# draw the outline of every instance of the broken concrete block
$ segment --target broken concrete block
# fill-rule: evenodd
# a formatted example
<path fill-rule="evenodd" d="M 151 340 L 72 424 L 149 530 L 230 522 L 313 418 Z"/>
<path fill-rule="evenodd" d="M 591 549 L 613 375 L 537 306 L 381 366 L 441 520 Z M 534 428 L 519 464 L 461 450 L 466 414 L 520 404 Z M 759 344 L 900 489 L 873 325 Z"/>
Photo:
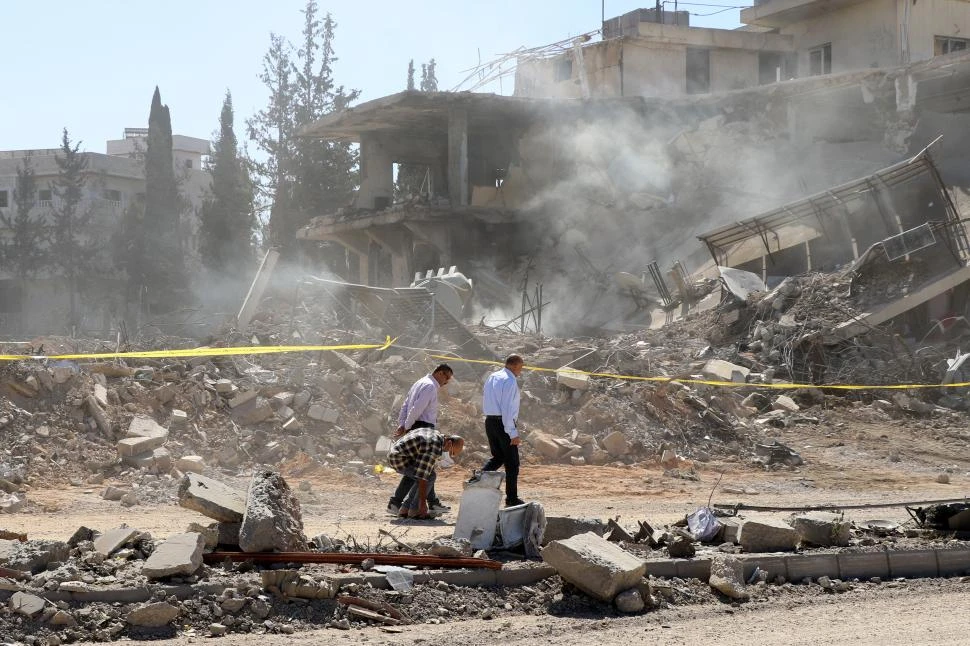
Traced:
<path fill-rule="evenodd" d="M 583 391 L 589 388 L 589 376 L 584 374 L 562 369 L 556 372 L 557 383 L 573 389 Z"/>
<path fill-rule="evenodd" d="M 232 417 L 235 422 L 242 425 L 248 425 L 257 424 L 273 417 L 274 411 L 268 402 L 252 399 L 234 408 L 232 412 Z"/>
<path fill-rule="evenodd" d="M 17 513 L 21 511 L 26 507 L 27 499 L 25 494 L 15 492 L 0 496 L 0 513 L 9 514 Z"/>
<path fill-rule="evenodd" d="M 274 410 L 278 410 L 284 407 L 288 407 L 293 403 L 295 395 L 291 392 L 280 392 L 272 396 L 269 401 Z"/>
<path fill-rule="evenodd" d="M 601 536 L 606 532 L 607 526 L 601 520 L 595 519 L 546 516 L 546 524 L 541 543 L 545 545 L 552 541 L 567 539 L 580 534 L 591 532 Z"/>
<path fill-rule="evenodd" d="M 309 402 L 311 398 L 311 392 L 305 391 L 301 391 L 295 395 L 291 407 L 296 410 L 300 410 L 304 408 Z"/>
<path fill-rule="evenodd" d="M 745 521 L 741 527 L 739 541 L 744 551 L 750 553 L 784 551 L 794 550 L 798 542 L 798 536 L 795 530 L 780 520 L 769 519 L 750 520 Z"/>
<path fill-rule="evenodd" d="M 160 435 L 153 437 L 132 437 L 124 438 L 117 443 L 117 448 L 119 456 L 123 458 L 147 453 L 150 454 L 154 449 L 163 446 L 167 439 L 167 435 Z"/>
<path fill-rule="evenodd" d="M 312 404 L 307 413 L 308 417 L 315 420 L 333 424 L 338 420 L 339 416 L 338 411 L 326 407 L 321 404 Z"/>
<path fill-rule="evenodd" d="M 153 419 L 143 415 L 137 415 L 132 418 L 125 435 L 126 438 L 152 438 L 163 437 L 167 439 L 168 435 L 168 430 Z"/>
<path fill-rule="evenodd" d="M 206 516 L 222 522 L 236 523 L 241 522 L 246 510 L 246 501 L 243 494 L 222 483 L 204 476 L 192 473 L 187 473 L 179 484 L 178 497 L 180 506 L 196 511 Z"/>
<path fill-rule="evenodd" d="M 645 603 L 642 594 L 638 588 L 632 588 L 617 595 L 614 600 L 617 609 L 621 612 L 630 614 L 640 612 L 645 609 Z"/>
<path fill-rule="evenodd" d="M 179 607 L 165 602 L 156 602 L 141 605 L 129 611 L 125 617 L 125 621 L 132 626 L 156 628 L 166 626 L 177 618 L 179 614 Z"/>
<path fill-rule="evenodd" d="M 603 448 L 613 457 L 621 457 L 629 453 L 630 447 L 625 435 L 619 431 L 614 431 L 602 439 Z"/>
<path fill-rule="evenodd" d="M 32 618 L 43 612 L 46 605 L 45 599 L 35 595 L 18 591 L 13 594 L 8 601 L 8 605 L 13 612 Z"/>
<path fill-rule="evenodd" d="M 184 428 L 188 425 L 188 415 L 185 411 L 178 409 L 173 409 L 171 414 L 170 425 L 171 428 L 179 429 Z"/>
<path fill-rule="evenodd" d="M 111 432 L 111 423 L 107 415 L 98 403 L 93 395 L 89 395 L 85 400 L 85 404 L 89 415 L 94 419 L 97 427 L 102 434 L 109 435 Z"/>
<path fill-rule="evenodd" d="M 202 535 L 204 539 L 206 549 L 214 549 L 218 544 L 218 535 L 219 537 L 218 523 L 214 523 L 204 526 L 196 522 L 191 522 L 185 531 L 188 533 L 197 533 Z"/>
<path fill-rule="evenodd" d="M 69 628 L 77 626 L 77 621 L 73 615 L 68 612 L 61 610 L 59 610 L 52 616 L 50 621 L 51 625 L 67 628 Z"/>
<path fill-rule="evenodd" d="M 204 459 L 200 456 L 190 455 L 179 458 L 176 464 L 176 468 L 180 471 L 184 473 L 188 472 L 200 474 L 203 473 L 205 466 Z"/>
<path fill-rule="evenodd" d="M 378 416 L 372 415 L 363 419 L 361 423 L 363 428 L 373 437 L 380 437 L 384 432 L 384 421 Z"/>
<path fill-rule="evenodd" d="M 153 395 L 158 403 L 164 405 L 172 401 L 178 393 L 177 388 L 171 384 L 164 384 L 154 390 Z"/>
<path fill-rule="evenodd" d="M 245 552 L 256 552 L 273 550 L 282 552 L 307 551 L 307 539 L 304 533 L 299 503 L 280 473 L 266 470 L 254 473 L 250 484 L 245 512 L 239 534 L 239 546 Z"/>
<path fill-rule="evenodd" d="M 823 547 L 838 546 L 848 546 L 850 536 L 850 524 L 839 514 L 828 512 L 809 512 L 795 517 L 792 523 L 794 529 L 797 533 L 801 543 Z"/>
<path fill-rule="evenodd" d="M 160 447 L 152 450 L 124 457 L 123 463 L 140 469 L 153 471 L 157 473 L 168 473 L 172 467 L 172 461 L 170 453 L 167 449 Z"/>
<path fill-rule="evenodd" d="M 702 370 L 703 376 L 710 380 L 728 382 L 745 383 L 750 371 L 749 369 L 729 362 L 717 359 L 711 359 L 705 365 Z"/>
<path fill-rule="evenodd" d="M 447 558 L 471 557 L 474 551 L 470 541 L 462 539 L 457 539 L 441 538 L 433 541 L 430 551 L 430 555 Z"/>
<path fill-rule="evenodd" d="M 555 440 L 551 435 L 538 431 L 528 433 L 528 441 L 538 453 L 547 459 L 552 460 L 557 460 L 565 451 Z"/>
<path fill-rule="evenodd" d="M 57 365 L 52 368 L 52 377 L 55 384 L 64 384 L 74 376 L 75 372 L 75 367 L 72 365 Z"/>
<path fill-rule="evenodd" d="M 779 395 L 772 404 L 772 409 L 789 412 L 796 412 L 800 410 L 800 408 L 796 402 L 790 397 L 786 395 Z"/>
<path fill-rule="evenodd" d="M 232 381 L 228 379 L 219 379 L 213 384 L 215 389 L 217 393 L 224 394 L 232 393 L 236 388 Z"/>
<path fill-rule="evenodd" d="M 129 491 L 128 489 L 112 486 L 107 486 L 102 495 L 103 500 L 114 501 L 119 501 Z"/>
<path fill-rule="evenodd" d="M 200 533 L 185 533 L 171 536 L 155 548 L 151 555 L 143 565 L 142 573 L 150 579 L 154 579 L 177 575 L 190 575 L 197 571 L 202 564 L 205 539 Z"/>
<path fill-rule="evenodd" d="M 235 395 L 228 403 L 230 408 L 234 409 L 248 402 L 255 400 L 259 393 L 255 390 L 248 390 L 246 391 L 242 391 Z"/>
<path fill-rule="evenodd" d="M 282 406 L 276 410 L 276 416 L 281 420 L 288 420 L 292 418 L 295 414 L 294 410 L 288 406 Z"/>
<path fill-rule="evenodd" d="M 71 547 L 66 542 L 44 539 L 38 539 L 25 542 L 11 541 L 12 545 L 7 549 L 0 547 L 0 562 L 5 562 L 6 566 L 12 569 L 37 573 L 46 569 L 50 563 L 67 561 Z"/>
<path fill-rule="evenodd" d="M 645 562 L 614 544 L 593 533 L 585 533 L 570 538 L 549 543 L 541 552 L 543 560 L 555 568 L 562 578 L 593 597 L 608 603 L 612 601 L 619 592 L 636 587 L 646 571 Z"/>
<path fill-rule="evenodd" d="M 99 405 L 103 408 L 107 408 L 109 403 L 108 401 L 107 388 L 103 385 L 99 383 L 95 383 L 93 388 L 94 394 L 95 399 Z"/>
<path fill-rule="evenodd" d="M 709 585 L 723 594 L 733 599 L 742 600 L 748 599 L 749 595 L 745 588 L 743 576 L 743 564 L 739 559 L 728 556 L 716 555 L 711 559 Z"/>
<path fill-rule="evenodd" d="M 140 530 L 124 526 L 107 531 L 94 540 L 94 547 L 97 552 L 106 557 L 107 557 L 123 547 L 141 534 Z"/>

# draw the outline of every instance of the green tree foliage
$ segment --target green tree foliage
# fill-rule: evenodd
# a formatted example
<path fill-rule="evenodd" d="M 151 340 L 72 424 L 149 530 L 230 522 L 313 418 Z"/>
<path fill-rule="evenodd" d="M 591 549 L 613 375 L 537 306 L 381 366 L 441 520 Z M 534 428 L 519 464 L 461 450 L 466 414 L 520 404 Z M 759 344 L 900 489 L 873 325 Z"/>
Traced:
<path fill-rule="evenodd" d="M 277 35 L 271 35 L 270 49 L 264 57 L 262 79 L 270 94 L 269 104 L 247 122 L 250 137 L 269 158 L 261 170 L 265 197 L 272 202 L 269 227 L 272 243 L 283 247 L 284 257 L 294 246 L 296 232 L 314 216 L 333 211 L 349 202 L 357 185 L 357 153 L 349 144 L 296 136 L 301 129 L 328 114 L 344 110 L 358 97 L 359 92 L 336 85 L 333 78 L 333 66 L 336 61 L 334 41 L 337 24 L 329 13 L 320 20 L 316 0 L 308 0 L 304 11 L 304 23 L 300 45 L 297 49 Z"/>
<path fill-rule="evenodd" d="M 415 88 L 415 73 L 414 60 L 410 58 L 409 62 L 407 74 L 407 84 L 406 89 L 409 91 L 413 91 Z"/>
<path fill-rule="evenodd" d="M 74 329 L 80 322 L 78 299 L 83 286 L 83 278 L 89 276 L 100 245 L 96 239 L 84 234 L 92 218 L 92 211 L 83 203 L 86 184 L 87 160 L 79 151 L 80 143 L 72 145 L 66 127 L 63 131 L 60 152 L 55 158 L 59 173 L 51 186 L 55 199 L 55 206 L 51 212 L 51 225 L 49 243 L 49 259 L 57 274 L 65 280 L 69 295 L 69 312 L 68 329 Z"/>
<path fill-rule="evenodd" d="M 36 205 L 37 197 L 37 188 L 35 172 L 28 154 L 16 171 L 16 180 L 13 196 L 14 210 L 5 214 L 0 210 L 0 223 L 10 232 L 9 237 L 0 242 L 0 261 L 4 269 L 19 278 L 22 288 L 26 286 L 27 279 L 37 273 L 46 260 L 46 214 L 42 211 L 35 214 L 31 213 Z"/>
<path fill-rule="evenodd" d="M 151 105 L 145 162 L 146 186 L 144 218 L 142 224 L 145 276 L 149 303 L 158 311 L 168 311 L 177 306 L 184 295 L 187 279 L 181 245 L 180 233 L 179 198 L 173 163 L 171 118 L 169 108 L 161 103 L 159 90 L 156 86 Z"/>
<path fill-rule="evenodd" d="M 428 63 L 422 65 L 422 75 L 420 89 L 423 92 L 438 92 L 438 82 L 436 76 L 436 64 L 433 57 Z"/>
<path fill-rule="evenodd" d="M 210 167 L 212 182 L 210 195 L 202 205 L 201 214 L 200 247 L 203 265 L 213 274 L 225 276 L 237 276 L 251 266 L 253 257 L 254 195 L 246 161 L 240 156 L 234 126 L 234 114 L 231 94 L 227 90 L 220 116 L 220 127 L 213 145 Z"/>

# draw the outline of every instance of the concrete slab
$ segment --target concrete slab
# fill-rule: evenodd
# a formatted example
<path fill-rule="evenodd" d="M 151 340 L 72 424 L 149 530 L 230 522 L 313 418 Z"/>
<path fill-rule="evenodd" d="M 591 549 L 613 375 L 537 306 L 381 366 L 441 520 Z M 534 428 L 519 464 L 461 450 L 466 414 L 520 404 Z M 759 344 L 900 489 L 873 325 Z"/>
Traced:
<path fill-rule="evenodd" d="M 799 540 L 803 544 L 825 547 L 834 546 L 848 546 L 850 536 L 850 522 L 844 519 L 843 515 L 830 512 L 816 511 L 798 515 L 793 519 L 792 526 L 798 534 Z"/>
<path fill-rule="evenodd" d="M 646 571 L 646 562 L 593 533 L 586 533 L 567 539 L 552 542 L 543 549 L 541 553 L 543 560 L 556 569 L 561 577 L 593 597 L 609 603 L 619 592 L 637 586 Z"/>
<path fill-rule="evenodd" d="M 717 359 L 711 359 L 705 365 L 702 370 L 703 376 L 707 379 L 716 381 L 745 383 L 750 372 L 748 368 L 725 361 Z"/>
<path fill-rule="evenodd" d="M 204 459 L 200 456 L 191 455 L 180 457 L 176 463 L 176 468 L 183 473 L 194 473 L 201 474 L 204 470 L 205 466 Z"/>
<path fill-rule="evenodd" d="M 782 521 L 771 518 L 749 519 L 742 524 L 739 539 L 741 545 L 745 553 L 790 551 L 794 550 L 798 541 L 798 536 L 794 529 Z"/>
<path fill-rule="evenodd" d="M 147 627 L 162 627 L 167 625 L 177 618 L 180 609 L 176 606 L 165 602 L 156 602 L 139 606 L 129 611 L 125 617 L 125 621 L 132 626 Z"/>
<path fill-rule="evenodd" d="M 561 517 L 555 516 L 547 516 L 542 542 L 543 546 L 552 541 L 565 539 L 582 533 L 593 532 L 601 536 L 605 533 L 607 528 L 605 523 L 598 519 Z"/>
<path fill-rule="evenodd" d="M 128 527 L 118 527 L 106 532 L 94 540 L 94 549 L 105 557 L 109 556 L 139 535 L 141 531 L 137 529 Z"/>
<path fill-rule="evenodd" d="M 46 605 L 46 601 L 41 597 L 24 592 L 15 592 L 8 601 L 8 605 L 13 612 L 29 617 L 35 617 L 43 611 Z"/>
<path fill-rule="evenodd" d="M 246 499 L 244 494 L 216 480 L 194 473 L 190 473 L 185 475 L 179 485 L 178 496 L 180 506 L 193 510 L 221 522 L 241 523 L 246 510 Z"/>
<path fill-rule="evenodd" d="M 154 579 L 177 575 L 190 575 L 197 571 L 202 564 L 205 539 L 200 533 L 185 533 L 171 536 L 158 546 L 144 564 L 141 572 L 150 579 Z"/>
<path fill-rule="evenodd" d="M 144 437 L 152 437 L 163 436 L 167 438 L 168 434 L 168 430 L 150 417 L 142 415 L 135 415 L 132 419 L 125 433 L 125 438 Z"/>

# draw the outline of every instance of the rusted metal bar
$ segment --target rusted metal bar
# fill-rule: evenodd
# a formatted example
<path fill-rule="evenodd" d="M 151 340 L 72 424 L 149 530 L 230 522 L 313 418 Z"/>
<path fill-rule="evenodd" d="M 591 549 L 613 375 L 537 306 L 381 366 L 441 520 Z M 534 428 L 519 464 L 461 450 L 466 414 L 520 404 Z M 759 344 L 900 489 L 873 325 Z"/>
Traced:
<path fill-rule="evenodd" d="M 206 564 L 217 564 L 229 560 L 235 562 L 252 561 L 256 563 L 359 564 L 366 560 L 372 558 L 375 564 L 404 566 L 408 565 L 447 568 L 491 569 L 496 570 L 501 569 L 502 565 L 500 561 L 472 558 L 447 558 L 423 555 L 401 555 L 378 553 L 364 553 L 360 552 L 346 553 L 294 552 L 273 553 L 269 552 L 254 553 L 233 552 L 214 552 L 203 555 Z"/>
<path fill-rule="evenodd" d="M 358 597 L 347 595 L 342 595 L 337 598 L 338 603 L 350 606 L 358 606 L 376 612 L 381 612 L 400 622 L 411 623 L 411 619 L 388 603 L 370 601 Z"/>

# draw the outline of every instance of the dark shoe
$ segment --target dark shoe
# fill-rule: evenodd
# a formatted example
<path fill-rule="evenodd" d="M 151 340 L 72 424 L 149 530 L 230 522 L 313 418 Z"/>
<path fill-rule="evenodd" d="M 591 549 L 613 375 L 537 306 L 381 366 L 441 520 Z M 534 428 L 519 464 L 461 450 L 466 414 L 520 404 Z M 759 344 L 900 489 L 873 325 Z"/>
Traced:
<path fill-rule="evenodd" d="M 387 507 L 387 513 L 392 516 L 398 516 L 400 512 L 400 505 L 395 504 L 390 502 Z"/>
<path fill-rule="evenodd" d="M 434 503 L 429 505 L 429 511 L 433 512 L 444 513 L 451 512 L 452 508 L 439 502 Z"/>
<path fill-rule="evenodd" d="M 475 470 L 470 478 L 466 482 L 466 484 L 471 484 L 479 481 L 482 473 L 481 470 Z"/>
<path fill-rule="evenodd" d="M 507 500 L 505 506 L 508 507 L 527 504 L 522 500 L 518 498 L 517 498 L 513 500 Z"/>

